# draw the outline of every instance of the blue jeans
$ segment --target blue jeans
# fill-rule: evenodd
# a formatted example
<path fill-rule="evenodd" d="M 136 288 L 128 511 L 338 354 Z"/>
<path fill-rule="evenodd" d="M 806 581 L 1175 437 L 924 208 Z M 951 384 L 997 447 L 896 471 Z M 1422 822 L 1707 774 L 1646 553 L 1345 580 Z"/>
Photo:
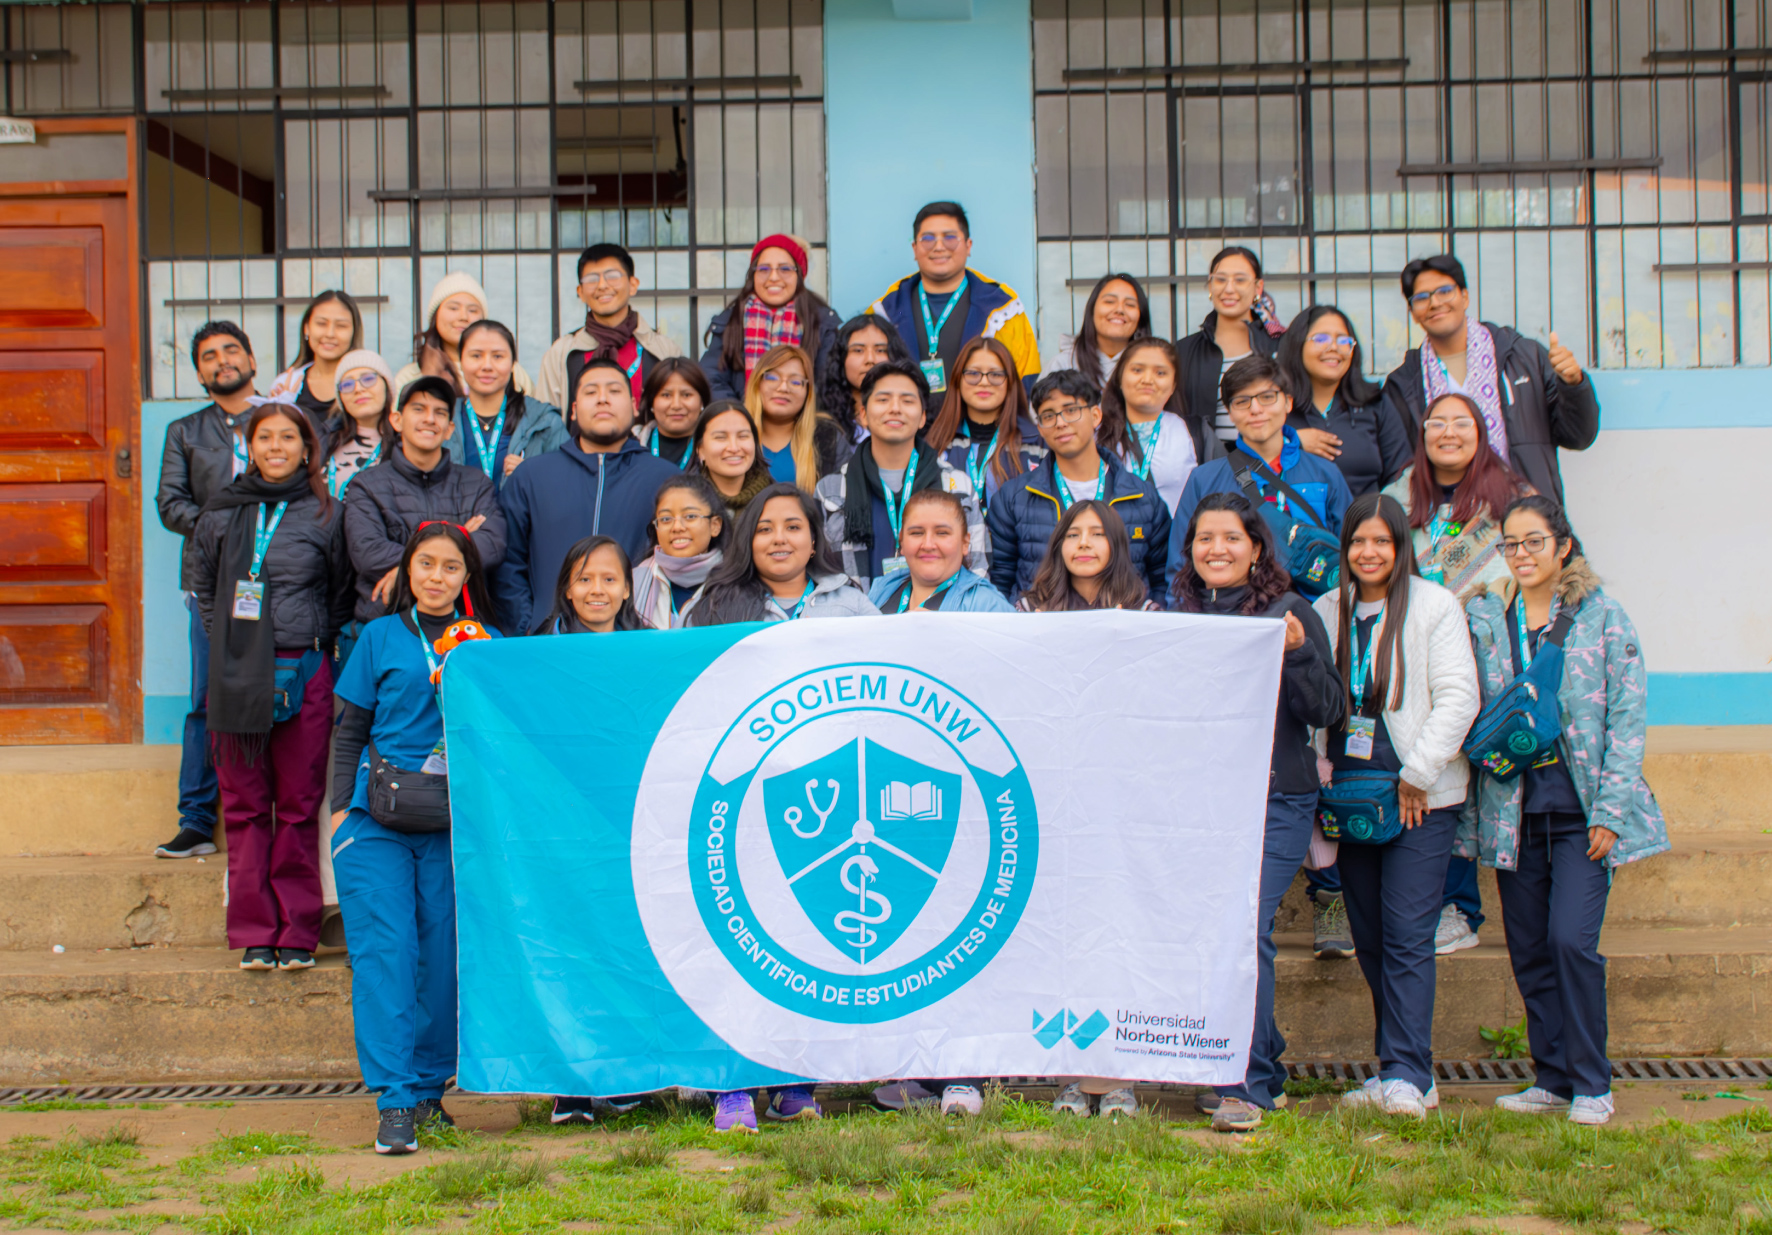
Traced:
<path fill-rule="evenodd" d="M 1477 862 L 1455 856 L 1450 859 L 1445 876 L 1442 904 L 1454 904 L 1459 908 L 1473 931 L 1478 930 L 1485 919 L 1482 909 L 1477 873 Z"/>
<path fill-rule="evenodd" d="M 1310 845 L 1318 794 L 1286 794 L 1272 791 L 1268 798 L 1259 889 L 1258 930 L 1258 975 L 1253 1033 L 1245 1079 L 1241 1084 L 1214 1087 L 1219 1096 L 1241 1099 L 1259 1108 L 1273 1110 L 1276 1098 L 1283 1093 L 1288 1071 L 1280 1061 L 1286 1045 L 1274 1016 L 1276 948 L 1271 935 L 1280 901 L 1298 872 Z"/>
<path fill-rule="evenodd" d="M 1430 810 L 1420 824 L 1383 845 L 1342 842 L 1339 853 L 1347 913 L 1358 960 L 1372 996 L 1376 1024 L 1375 1043 L 1382 1078 L 1407 1080 L 1424 1093 L 1433 1085 L 1431 1040 L 1436 980 L 1434 937 L 1442 906 L 1446 867 L 1456 832 L 1461 805 Z"/>
<path fill-rule="evenodd" d="M 1341 876 L 1338 863 L 1333 863 L 1320 870 L 1306 870 L 1306 895 L 1314 901 L 1317 891 L 1326 891 L 1332 894 L 1337 894 L 1343 891 Z"/>
<path fill-rule="evenodd" d="M 195 596 L 187 595 L 185 603 L 190 615 L 189 640 L 191 667 L 191 703 L 183 727 L 181 764 L 178 782 L 180 825 L 212 838 L 217 820 L 216 806 L 219 790 L 216 771 L 209 758 L 206 722 L 206 700 L 211 642 L 203 627 Z"/>

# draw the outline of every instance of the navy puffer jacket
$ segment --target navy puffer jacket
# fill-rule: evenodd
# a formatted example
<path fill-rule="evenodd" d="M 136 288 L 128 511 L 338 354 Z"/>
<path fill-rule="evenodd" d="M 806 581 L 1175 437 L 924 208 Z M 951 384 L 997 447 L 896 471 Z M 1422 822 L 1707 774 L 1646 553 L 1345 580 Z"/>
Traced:
<path fill-rule="evenodd" d="M 986 521 L 990 537 L 991 582 L 1012 602 L 1030 586 L 1061 515 L 1053 458 L 1049 456 L 1033 470 L 1004 482 L 991 500 Z M 1107 468 L 1102 497 L 1126 524 L 1133 566 L 1146 581 L 1152 598 L 1162 599 L 1171 519 L 1165 503 L 1150 480 L 1141 480 L 1112 456 L 1105 456 Z"/>

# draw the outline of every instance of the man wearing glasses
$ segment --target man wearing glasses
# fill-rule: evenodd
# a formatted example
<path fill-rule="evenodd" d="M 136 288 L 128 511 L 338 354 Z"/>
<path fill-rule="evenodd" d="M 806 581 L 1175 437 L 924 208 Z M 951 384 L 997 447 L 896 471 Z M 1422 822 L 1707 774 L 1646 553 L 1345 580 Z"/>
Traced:
<path fill-rule="evenodd" d="M 577 296 L 588 312 L 584 326 L 555 341 L 543 356 L 536 384 L 536 397 L 558 408 L 566 409 L 568 355 L 576 356 L 581 364 L 592 358 L 607 358 L 617 363 L 629 379 L 636 404 L 639 400 L 645 378 L 659 360 L 684 354 L 676 341 L 652 329 L 629 304 L 640 288 L 632 256 L 620 244 L 600 243 L 585 249 L 579 257 Z"/>
<path fill-rule="evenodd" d="M 867 311 L 888 318 L 906 341 L 930 388 L 929 409 L 932 416 L 944 400 L 954 362 L 965 343 L 980 336 L 998 338 L 1009 349 L 1025 382 L 1041 371 L 1035 332 L 1015 290 L 966 267 L 973 246 L 966 211 L 956 202 L 932 202 L 919 209 L 912 228 L 912 249 L 918 272 L 894 283 Z"/>
<path fill-rule="evenodd" d="M 1388 377 L 1384 393 L 1403 416 L 1413 443 L 1418 440 L 1425 408 L 1444 393 L 1463 393 L 1475 400 L 1483 412 L 1492 448 L 1538 491 L 1564 501 L 1556 448 L 1584 450 L 1593 444 L 1599 428 L 1600 409 L 1595 389 L 1571 351 L 1551 331 L 1548 348 L 1508 327 L 1481 322 L 1468 314 L 1469 296 L 1464 268 L 1454 256 L 1443 254 L 1410 262 L 1402 271 L 1402 289 L 1412 317 L 1428 337 Z"/>

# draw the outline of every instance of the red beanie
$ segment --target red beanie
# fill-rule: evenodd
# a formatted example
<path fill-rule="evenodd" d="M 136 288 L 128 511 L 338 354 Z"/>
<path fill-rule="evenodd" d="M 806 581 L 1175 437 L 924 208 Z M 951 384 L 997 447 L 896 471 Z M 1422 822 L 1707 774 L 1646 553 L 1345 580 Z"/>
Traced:
<path fill-rule="evenodd" d="M 785 234 L 775 234 L 762 238 L 753 248 L 749 262 L 754 268 L 763 250 L 772 247 L 779 247 L 788 253 L 795 263 L 801 278 L 805 278 L 808 271 L 808 260 L 806 252 L 799 242 Z"/>

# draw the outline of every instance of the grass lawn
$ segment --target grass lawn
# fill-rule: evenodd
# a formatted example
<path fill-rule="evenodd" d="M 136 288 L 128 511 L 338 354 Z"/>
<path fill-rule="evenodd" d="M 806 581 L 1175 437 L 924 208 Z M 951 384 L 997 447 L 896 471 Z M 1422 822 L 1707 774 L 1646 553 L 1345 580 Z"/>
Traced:
<path fill-rule="evenodd" d="M 1216 1136 L 1179 1101 L 1123 1122 L 1053 1117 L 1046 1105 L 993 1092 L 980 1119 L 856 1110 L 750 1137 L 715 1136 L 708 1112 L 664 1104 L 583 1129 L 551 1129 L 543 1102 L 452 1098 L 463 1128 L 434 1136 L 411 1158 L 378 1158 L 366 1149 L 374 1127 L 370 1102 L 252 1104 L 0 1111 L 0 1229 L 185 1230 L 223 1235 L 435 1229 L 664 1231 L 949 1232 L 1020 1235 L 1066 1232 L 1292 1232 L 1318 1230 L 1772 1232 L 1772 1102 L 1742 1101 L 1685 1106 L 1676 1087 L 1655 1096 L 1662 1109 L 1605 1130 L 1495 1111 L 1483 1100 L 1451 1100 L 1423 1123 L 1337 1109 L 1326 1097 L 1275 1115 L 1253 1136 Z"/>

